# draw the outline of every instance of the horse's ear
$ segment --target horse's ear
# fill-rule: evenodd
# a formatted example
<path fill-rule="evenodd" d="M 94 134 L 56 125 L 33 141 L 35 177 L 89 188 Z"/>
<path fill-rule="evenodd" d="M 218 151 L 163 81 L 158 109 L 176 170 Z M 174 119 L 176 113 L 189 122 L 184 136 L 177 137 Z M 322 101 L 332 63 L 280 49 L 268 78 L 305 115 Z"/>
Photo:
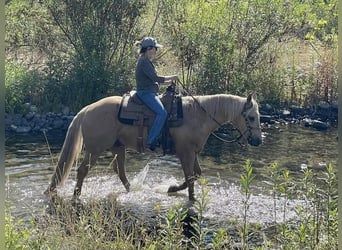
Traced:
<path fill-rule="evenodd" d="M 253 100 L 252 99 L 256 100 L 257 96 L 256 98 L 256 94 L 257 93 L 253 92 L 252 93 L 248 95 L 247 99 L 247 103 L 249 103 Z"/>

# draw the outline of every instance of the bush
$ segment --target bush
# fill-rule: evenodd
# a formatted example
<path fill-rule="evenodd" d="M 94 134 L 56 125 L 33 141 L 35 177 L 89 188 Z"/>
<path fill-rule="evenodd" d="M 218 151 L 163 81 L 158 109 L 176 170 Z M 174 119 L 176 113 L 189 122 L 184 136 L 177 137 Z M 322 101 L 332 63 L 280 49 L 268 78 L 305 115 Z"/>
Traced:
<path fill-rule="evenodd" d="M 133 52 L 134 37 L 138 34 L 136 24 L 144 8 L 144 3 L 140 1 L 96 1 L 85 0 L 83 1 L 48 1 L 45 6 L 55 21 L 56 27 L 64 32 L 58 39 L 64 40 L 67 56 L 60 53 L 54 55 L 53 60 L 56 64 L 51 64 L 52 70 L 49 70 L 49 80 L 53 82 L 53 89 L 58 89 L 57 96 L 63 100 L 65 104 L 74 110 L 78 110 L 84 106 L 112 94 L 122 95 L 126 91 L 131 88 L 135 63 L 135 58 Z M 54 91 L 49 91 L 47 95 L 52 96 Z M 59 99 L 55 97 L 54 103 Z"/>
<path fill-rule="evenodd" d="M 309 1 L 260 1 L 234 0 L 206 1 L 171 0 L 97 1 L 84 0 L 80 1 L 37 1 L 15 0 L 6 2 L 6 29 L 13 31 L 6 33 L 6 52 L 9 74 L 6 73 L 6 112 L 24 112 L 23 102 L 38 104 L 43 111 L 59 111 L 61 103 L 68 106 L 75 112 L 86 105 L 108 95 L 121 95 L 134 86 L 134 72 L 136 57 L 133 46 L 134 41 L 143 36 L 150 35 L 157 37 L 167 48 L 159 57 L 164 57 L 159 66 L 169 74 L 170 67 L 175 72 L 181 72 L 181 79 L 193 94 L 206 94 L 227 93 L 245 95 L 256 90 L 261 101 L 275 105 L 285 103 L 302 105 L 315 104 L 322 100 L 330 102 L 337 98 L 337 52 L 337 1 L 318 1 L 314 5 Z M 302 47 L 311 47 L 319 55 L 314 57 L 301 53 Z M 295 56 L 302 57 L 306 62 L 291 61 Z M 30 71 L 39 68 L 44 69 L 44 76 L 38 71 Z M 292 42 L 298 38 L 297 45 Z M 296 49 L 288 48 L 293 45 Z"/>
<path fill-rule="evenodd" d="M 44 82 L 41 74 L 36 71 L 31 71 L 27 69 L 21 65 L 14 63 L 7 63 L 5 66 L 6 75 L 5 76 L 5 111 L 9 113 L 23 113 L 27 111 L 27 107 L 23 104 L 28 103 L 38 105 L 42 103 L 41 96 L 44 90 Z"/>
<path fill-rule="evenodd" d="M 32 238 L 32 231 L 26 227 L 22 220 L 15 220 L 15 218 L 7 211 L 6 210 L 5 221 L 5 245 L 6 249 L 14 250 L 19 249 L 34 249 L 36 248 L 32 248 L 33 244 Z"/>

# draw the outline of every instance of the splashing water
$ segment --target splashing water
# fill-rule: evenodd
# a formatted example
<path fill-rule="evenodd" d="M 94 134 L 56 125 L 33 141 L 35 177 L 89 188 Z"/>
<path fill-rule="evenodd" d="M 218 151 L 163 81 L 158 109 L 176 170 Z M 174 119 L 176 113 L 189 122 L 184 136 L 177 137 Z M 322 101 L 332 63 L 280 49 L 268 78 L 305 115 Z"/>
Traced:
<path fill-rule="evenodd" d="M 153 162 L 151 162 L 147 164 L 146 165 L 141 172 L 138 173 L 131 182 L 131 191 L 138 191 L 142 189 L 148 172 L 151 164 Z"/>
<path fill-rule="evenodd" d="M 135 204 L 146 205 L 156 203 L 168 203 L 171 197 L 168 197 L 167 192 L 170 185 L 176 185 L 178 181 L 176 178 L 168 176 L 167 174 L 169 171 L 168 167 L 170 162 L 162 158 L 158 158 L 160 159 L 155 159 L 146 164 L 144 168 L 134 176 L 134 178 L 130 181 L 131 185 L 130 193 L 122 193 L 116 198 L 121 202 L 126 204 L 129 203 Z"/>

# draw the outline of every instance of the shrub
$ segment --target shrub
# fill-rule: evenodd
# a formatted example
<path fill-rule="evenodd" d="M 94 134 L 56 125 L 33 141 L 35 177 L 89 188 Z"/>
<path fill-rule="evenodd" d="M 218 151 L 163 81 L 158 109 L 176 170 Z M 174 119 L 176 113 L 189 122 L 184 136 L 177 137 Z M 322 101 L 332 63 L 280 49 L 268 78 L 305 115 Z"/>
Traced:
<path fill-rule="evenodd" d="M 26 69 L 26 68 L 21 65 L 14 63 L 7 63 L 5 66 L 6 75 L 5 76 L 5 111 L 11 113 L 17 112 L 20 113 L 26 112 L 27 107 L 23 104 L 28 103 L 38 105 L 42 103 L 41 96 L 44 90 L 44 82 L 41 74 L 36 71 Z"/>

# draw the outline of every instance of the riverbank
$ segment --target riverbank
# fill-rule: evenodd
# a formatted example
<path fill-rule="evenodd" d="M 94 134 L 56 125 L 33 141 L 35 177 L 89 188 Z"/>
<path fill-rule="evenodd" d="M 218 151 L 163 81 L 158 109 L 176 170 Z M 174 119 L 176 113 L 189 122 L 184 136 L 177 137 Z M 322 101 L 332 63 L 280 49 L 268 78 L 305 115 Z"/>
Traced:
<path fill-rule="evenodd" d="M 315 107 L 306 107 L 306 108 L 295 106 L 294 105 L 287 108 L 276 108 L 268 104 L 260 105 L 261 123 L 271 125 L 278 122 L 283 123 L 297 123 L 305 127 L 312 127 L 319 130 L 325 130 L 337 126 L 338 118 L 338 102 L 330 103 L 322 102 Z M 66 131 L 75 115 L 67 109 L 60 113 L 55 113 L 49 112 L 45 114 L 38 114 L 33 107 L 30 107 L 30 111 L 26 114 L 5 114 L 5 129 L 6 133 L 40 133 L 43 131 Z"/>

